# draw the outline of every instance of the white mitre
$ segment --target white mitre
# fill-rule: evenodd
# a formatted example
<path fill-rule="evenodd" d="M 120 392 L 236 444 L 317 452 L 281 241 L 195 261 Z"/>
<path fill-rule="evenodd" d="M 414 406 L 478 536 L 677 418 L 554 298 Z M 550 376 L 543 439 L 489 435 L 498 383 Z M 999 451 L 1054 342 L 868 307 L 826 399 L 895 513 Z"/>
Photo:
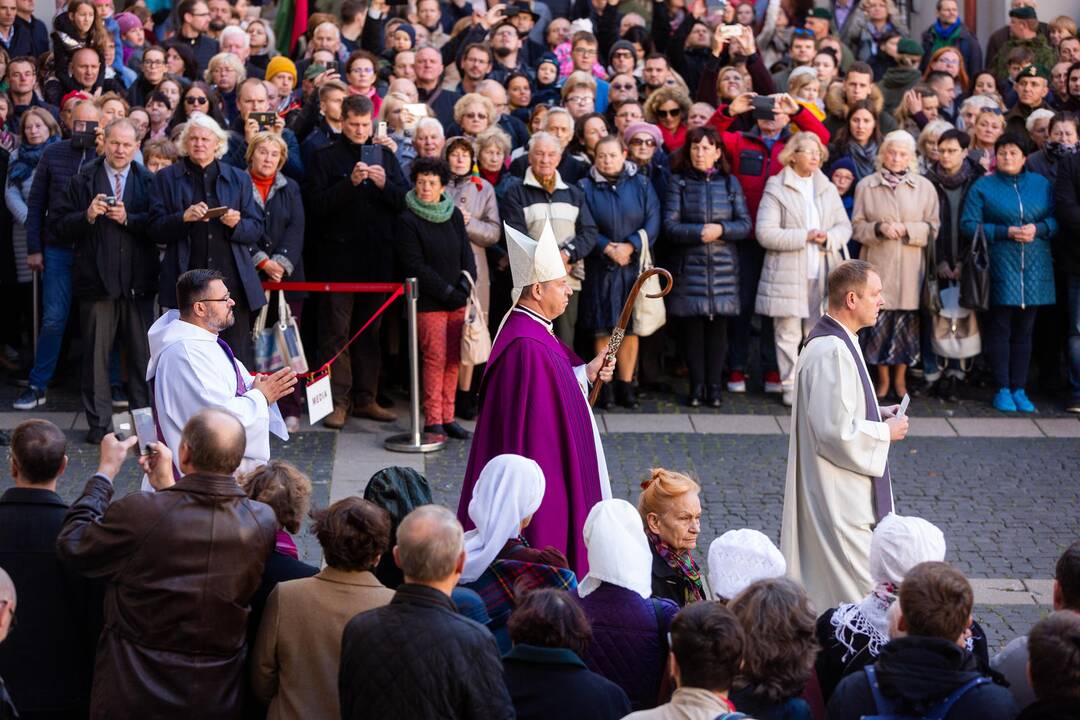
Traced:
<path fill-rule="evenodd" d="M 512 299 L 513 304 L 517 303 L 524 288 L 533 284 L 562 278 L 567 275 L 564 262 L 552 229 L 550 221 L 546 221 L 538 242 L 504 223 L 504 229 L 506 234 L 509 259 L 513 282 Z"/>

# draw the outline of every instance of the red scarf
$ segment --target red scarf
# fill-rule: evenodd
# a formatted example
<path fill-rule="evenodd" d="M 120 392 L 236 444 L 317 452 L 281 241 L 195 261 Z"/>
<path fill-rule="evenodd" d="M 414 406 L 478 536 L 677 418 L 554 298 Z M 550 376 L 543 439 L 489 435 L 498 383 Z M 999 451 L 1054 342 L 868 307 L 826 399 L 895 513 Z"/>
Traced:
<path fill-rule="evenodd" d="M 685 124 L 680 124 L 676 129 L 674 133 L 669 132 L 663 125 L 658 125 L 662 135 L 664 148 L 668 153 L 673 152 L 681 148 L 685 143 L 687 128 Z"/>
<path fill-rule="evenodd" d="M 481 168 L 479 172 L 480 177 L 489 182 L 493 187 L 497 184 L 501 175 L 501 171 L 491 172 L 485 170 Z"/>
<path fill-rule="evenodd" d="M 274 176 L 263 178 L 254 174 L 254 172 L 250 173 L 254 185 L 265 203 L 275 180 Z"/>

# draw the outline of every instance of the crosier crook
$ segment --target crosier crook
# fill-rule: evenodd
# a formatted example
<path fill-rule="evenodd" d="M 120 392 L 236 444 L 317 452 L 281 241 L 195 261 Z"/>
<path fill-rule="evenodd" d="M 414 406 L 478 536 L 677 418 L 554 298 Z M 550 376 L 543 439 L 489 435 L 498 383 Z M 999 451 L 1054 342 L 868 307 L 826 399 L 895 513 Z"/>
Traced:
<path fill-rule="evenodd" d="M 604 363 L 602 367 L 614 362 L 624 337 L 626 328 L 630 321 L 633 309 L 645 280 L 654 275 L 661 275 L 666 281 L 659 293 L 654 295 L 646 294 L 646 298 L 655 299 L 661 298 L 669 293 L 673 285 L 673 280 L 670 272 L 663 268 L 653 267 L 641 273 L 636 280 L 620 314 L 617 326 L 613 329 L 608 344 L 608 349 Z M 600 379 L 599 373 L 588 398 L 590 406 L 595 404 L 604 381 Z"/>

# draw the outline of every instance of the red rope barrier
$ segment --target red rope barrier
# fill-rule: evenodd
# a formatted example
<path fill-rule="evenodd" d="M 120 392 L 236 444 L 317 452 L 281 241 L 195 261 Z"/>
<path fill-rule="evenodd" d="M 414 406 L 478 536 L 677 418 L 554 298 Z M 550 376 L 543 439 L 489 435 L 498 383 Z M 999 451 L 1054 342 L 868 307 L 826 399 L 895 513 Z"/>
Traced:
<path fill-rule="evenodd" d="M 271 291 L 279 290 L 299 292 L 346 293 L 384 293 L 403 292 L 404 285 L 399 283 L 363 283 L 341 282 L 263 282 L 262 286 L 264 290 Z"/>
<path fill-rule="evenodd" d="M 341 355 L 395 300 L 404 295 L 405 286 L 401 284 L 385 283 L 298 283 L 262 283 L 265 290 L 290 290 L 320 292 L 392 292 L 390 296 L 333 357 L 316 370 L 298 374 L 298 377 L 309 379 L 320 375 L 328 371 L 330 367 Z M 364 287 L 360 290 L 352 290 L 340 289 L 346 287 Z M 314 289 L 294 286 L 314 286 Z M 273 373 L 255 373 L 266 375 Z M 325 287 L 334 289 L 321 290 Z"/>

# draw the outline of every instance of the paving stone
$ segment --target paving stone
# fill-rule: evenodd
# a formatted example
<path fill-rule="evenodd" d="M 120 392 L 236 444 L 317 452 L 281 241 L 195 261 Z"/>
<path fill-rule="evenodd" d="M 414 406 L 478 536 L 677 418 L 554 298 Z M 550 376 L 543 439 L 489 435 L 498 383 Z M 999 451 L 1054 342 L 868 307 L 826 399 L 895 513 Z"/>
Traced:
<path fill-rule="evenodd" d="M 679 414 L 662 415 L 641 413 L 630 415 L 608 415 L 603 419 L 608 433 L 670 433 L 693 432 L 694 428 L 689 415 Z"/>
<path fill-rule="evenodd" d="M 969 437 L 1043 437 L 1043 433 L 1032 420 L 1025 418 L 981 418 L 977 419 L 963 418 L 954 418 L 949 421 L 960 436 Z"/>
<path fill-rule="evenodd" d="M 946 418 L 924 417 L 914 415 L 909 418 L 909 426 L 908 437 L 954 437 L 957 433 Z"/>
<path fill-rule="evenodd" d="M 1048 437 L 1061 437 L 1080 438 L 1080 419 L 1036 419 L 1035 422 L 1043 433 Z"/>
<path fill-rule="evenodd" d="M 703 433 L 766 435 L 781 434 L 781 429 L 775 417 L 766 415 L 703 415 L 695 414 L 689 416 L 696 432 Z"/>

